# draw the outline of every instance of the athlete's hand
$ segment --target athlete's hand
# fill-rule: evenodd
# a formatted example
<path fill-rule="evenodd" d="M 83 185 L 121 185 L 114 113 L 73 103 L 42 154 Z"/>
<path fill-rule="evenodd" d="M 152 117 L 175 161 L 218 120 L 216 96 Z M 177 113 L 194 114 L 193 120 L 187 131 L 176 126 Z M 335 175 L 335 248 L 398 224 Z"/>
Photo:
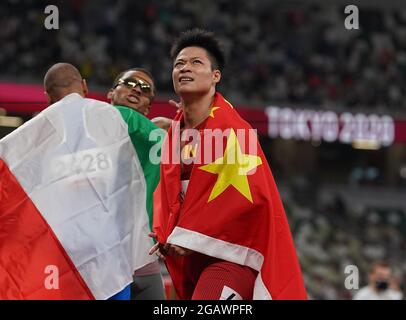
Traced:
<path fill-rule="evenodd" d="M 173 100 L 169 100 L 169 104 L 177 108 L 177 112 L 181 112 L 180 111 L 182 108 L 183 107 L 182 102 L 177 102 Z"/>
<path fill-rule="evenodd" d="M 152 232 L 147 235 L 152 238 L 157 239 L 157 237 L 156 233 Z"/>
<path fill-rule="evenodd" d="M 167 254 L 173 256 L 187 256 L 193 253 L 193 250 L 187 249 L 180 246 L 175 245 L 171 244 L 165 244 L 164 249 Z"/>
<path fill-rule="evenodd" d="M 151 255 L 155 253 L 158 257 L 164 260 L 165 260 L 165 256 L 164 245 L 158 242 L 150 249 L 149 254 L 150 255 Z M 157 237 L 156 233 L 152 233 L 152 232 L 148 234 L 148 236 L 153 238 L 156 239 Z"/>
<path fill-rule="evenodd" d="M 164 245 L 158 242 L 150 249 L 149 254 L 151 255 L 155 253 L 159 257 L 165 260 L 165 255 L 178 256 L 185 256 L 189 255 L 193 253 L 193 250 L 187 249 L 180 246 L 175 245 L 167 243 Z M 156 233 L 151 233 L 147 235 L 149 236 L 156 239 Z"/>
<path fill-rule="evenodd" d="M 158 242 L 150 249 L 149 254 L 150 255 L 151 255 L 155 253 L 158 257 L 164 260 L 165 260 L 165 256 L 164 245 Z"/>

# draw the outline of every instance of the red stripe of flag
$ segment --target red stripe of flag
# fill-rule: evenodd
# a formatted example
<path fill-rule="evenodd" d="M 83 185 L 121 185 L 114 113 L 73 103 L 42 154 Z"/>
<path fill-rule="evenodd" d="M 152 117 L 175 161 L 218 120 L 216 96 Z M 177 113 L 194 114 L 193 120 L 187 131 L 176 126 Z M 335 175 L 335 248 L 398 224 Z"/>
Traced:
<path fill-rule="evenodd" d="M 94 299 L 94 297 L 50 227 L 13 175 L 4 161 L 0 159 L 0 299 Z M 46 273 L 47 266 L 56 266 L 59 273 L 59 289 L 47 289 L 45 284 L 47 277 L 53 277 L 54 273 Z"/>

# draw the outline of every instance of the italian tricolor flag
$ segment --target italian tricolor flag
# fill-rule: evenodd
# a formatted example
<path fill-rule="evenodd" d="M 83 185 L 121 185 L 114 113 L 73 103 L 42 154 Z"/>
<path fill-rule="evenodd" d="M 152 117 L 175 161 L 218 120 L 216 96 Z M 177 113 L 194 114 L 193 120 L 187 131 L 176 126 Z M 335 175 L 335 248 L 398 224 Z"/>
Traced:
<path fill-rule="evenodd" d="M 0 141 L 0 299 L 107 299 L 132 282 L 132 272 L 157 259 L 147 254 L 153 243 L 149 236 L 151 206 L 147 206 L 159 179 L 159 166 L 149 162 L 149 152 L 154 143 L 149 141 L 149 132 L 157 128 L 149 120 L 131 109 L 113 106 L 95 100 L 85 99 L 75 93 L 51 106 Z"/>

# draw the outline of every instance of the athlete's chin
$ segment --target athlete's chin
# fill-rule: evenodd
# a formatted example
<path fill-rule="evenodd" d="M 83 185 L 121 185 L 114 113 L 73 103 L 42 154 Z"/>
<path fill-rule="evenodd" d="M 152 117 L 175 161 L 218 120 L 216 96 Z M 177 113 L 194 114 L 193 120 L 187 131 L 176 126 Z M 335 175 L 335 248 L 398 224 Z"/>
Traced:
<path fill-rule="evenodd" d="M 138 111 L 140 108 L 139 104 L 128 102 L 130 101 L 124 101 L 122 105 L 123 105 L 130 108 Z"/>
<path fill-rule="evenodd" d="M 189 87 L 184 85 L 179 85 L 178 87 L 177 85 L 177 89 L 176 87 L 178 93 L 183 93 L 194 92 L 196 89 L 190 86 Z"/>
<path fill-rule="evenodd" d="M 180 86 L 175 89 L 175 91 L 176 93 L 181 96 L 184 95 L 194 95 L 203 93 L 205 91 L 202 89 L 190 86 Z"/>

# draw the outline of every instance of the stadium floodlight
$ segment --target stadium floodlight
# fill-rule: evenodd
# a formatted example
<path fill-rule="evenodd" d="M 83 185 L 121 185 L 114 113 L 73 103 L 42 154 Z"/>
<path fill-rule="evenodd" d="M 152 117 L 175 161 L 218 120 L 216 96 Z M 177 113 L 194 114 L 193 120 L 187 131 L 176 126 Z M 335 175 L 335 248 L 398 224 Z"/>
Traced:
<path fill-rule="evenodd" d="M 352 146 L 354 149 L 369 150 L 377 150 L 381 148 L 381 144 L 378 141 L 374 140 L 363 139 L 359 139 L 354 141 L 353 140 Z"/>
<path fill-rule="evenodd" d="M 0 127 L 9 127 L 16 128 L 23 124 L 23 119 L 19 117 L 5 116 L 0 116 Z"/>

